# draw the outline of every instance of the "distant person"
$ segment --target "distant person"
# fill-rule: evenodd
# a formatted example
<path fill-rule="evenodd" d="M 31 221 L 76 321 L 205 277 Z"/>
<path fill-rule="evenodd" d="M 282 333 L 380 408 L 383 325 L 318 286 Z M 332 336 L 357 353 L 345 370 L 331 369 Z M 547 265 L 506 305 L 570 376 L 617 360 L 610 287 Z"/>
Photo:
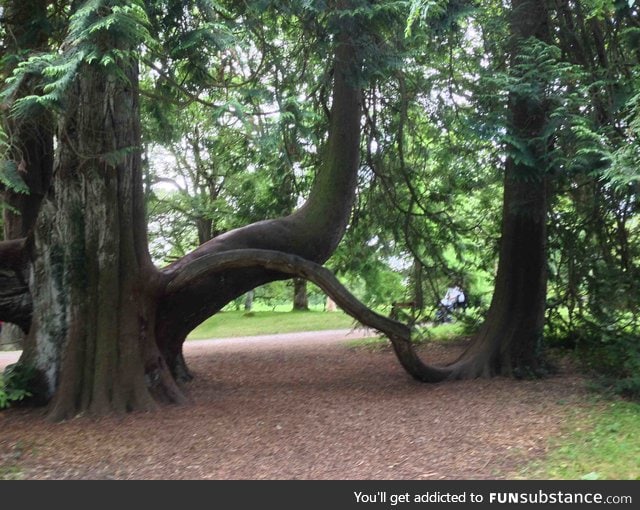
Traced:
<path fill-rule="evenodd" d="M 464 293 L 459 283 L 457 282 L 450 286 L 447 290 L 445 295 L 440 302 L 442 306 L 443 306 L 451 310 L 459 306 L 463 306 L 466 298 Z"/>
<path fill-rule="evenodd" d="M 327 297 L 325 305 L 325 311 L 329 312 L 333 312 L 337 311 L 337 307 L 335 302 L 328 296 Z"/>
<path fill-rule="evenodd" d="M 456 308 L 464 306 L 466 298 L 461 286 L 460 282 L 453 282 L 447 290 L 444 297 L 439 301 L 439 308 L 436 314 L 436 322 L 450 322 L 451 320 L 450 315 Z"/>

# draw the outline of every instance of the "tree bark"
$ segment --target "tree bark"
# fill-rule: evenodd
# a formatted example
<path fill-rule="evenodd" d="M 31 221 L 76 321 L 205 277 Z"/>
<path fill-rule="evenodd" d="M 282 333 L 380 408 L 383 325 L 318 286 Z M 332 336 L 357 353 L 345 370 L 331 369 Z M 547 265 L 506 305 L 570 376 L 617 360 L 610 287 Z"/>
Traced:
<path fill-rule="evenodd" d="M 298 311 L 308 311 L 309 309 L 308 297 L 307 288 L 307 283 L 305 279 L 301 278 L 293 278 L 294 287 L 293 306 L 293 310 Z"/>
<path fill-rule="evenodd" d="M 539 165 L 535 167 L 511 156 L 507 159 L 505 172 L 501 248 L 493 298 L 485 322 L 469 348 L 450 368 L 452 378 L 469 378 L 499 375 L 525 377 L 537 374 L 541 367 L 541 345 L 544 322 L 547 277 L 546 246 L 547 186 L 544 164 L 547 147 L 542 135 L 546 120 L 546 108 L 544 97 L 519 96 L 512 93 L 510 98 L 511 134 L 527 145 Z M 518 49 L 530 36 L 546 42 L 550 40 L 547 7 L 543 0 L 513 0 L 512 6 L 511 30 L 512 34 L 512 59 L 517 56 Z"/>

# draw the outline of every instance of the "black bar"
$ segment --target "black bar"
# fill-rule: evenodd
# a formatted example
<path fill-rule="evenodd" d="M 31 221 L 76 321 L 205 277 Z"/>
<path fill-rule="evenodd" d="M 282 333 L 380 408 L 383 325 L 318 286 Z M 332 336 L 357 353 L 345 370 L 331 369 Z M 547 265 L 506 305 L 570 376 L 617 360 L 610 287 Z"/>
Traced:
<path fill-rule="evenodd" d="M 241 509 L 312 510 L 316 509 L 363 510 L 473 509 L 490 508 L 506 509 L 551 508 L 584 509 L 604 507 L 638 508 L 640 501 L 640 481 L 366 481 L 348 481 L 10 481 L 0 482 L 0 498 L 3 508 L 29 508 L 58 502 L 63 509 L 112 508 L 118 510 L 123 507 L 189 509 Z"/>

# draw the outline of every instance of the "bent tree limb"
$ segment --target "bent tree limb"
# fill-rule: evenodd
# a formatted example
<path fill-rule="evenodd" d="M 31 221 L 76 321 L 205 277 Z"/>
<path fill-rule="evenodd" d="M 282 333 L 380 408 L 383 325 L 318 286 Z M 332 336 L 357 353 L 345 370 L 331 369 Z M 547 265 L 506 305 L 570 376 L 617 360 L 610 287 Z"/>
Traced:
<path fill-rule="evenodd" d="M 354 201 L 360 152 L 361 94 L 355 78 L 361 64 L 354 40 L 357 30 L 348 16 L 340 18 L 340 28 L 336 40 L 331 118 L 327 143 L 322 149 L 322 161 L 308 199 L 303 206 L 288 216 L 258 222 L 221 234 L 161 271 L 168 281 L 199 259 L 208 257 L 213 254 L 242 249 L 264 249 L 294 254 L 317 263 L 323 263 L 329 258 L 342 238 L 347 226 Z M 181 360 L 182 345 L 188 333 L 199 324 L 216 313 L 235 298 L 263 284 L 286 277 L 283 273 L 255 265 L 247 269 L 230 269 L 223 273 L 211 272 L 177 292 L 161 295 L 159 303 L 156 328 L 158 346 L 175 376 L 187 370 Z"/>
<path fill-rule="evenodd" d="M 295 255 L 271 250 L 251 249 L 240 249 L 205 256 L 195 260 L 188 265 L 167 284 L 166 294 L 180 293 L 184 289 L 213 274 L 232 270 L 259 267 L 272 271 L 303 278 L 314 283 L 326 293 L 347 313 L 359 322 L 385 334 L 390 340 L 401 364 L 413 378 L 423 382 L 438 382 L 448 378 L 449 369 L 431 366 L 422 362 L 415 350 L 411 341 L 411 329 L 404 324 L 377 314 L 362 303 L 345 288 L 329 270 L 320 265 Z"/>

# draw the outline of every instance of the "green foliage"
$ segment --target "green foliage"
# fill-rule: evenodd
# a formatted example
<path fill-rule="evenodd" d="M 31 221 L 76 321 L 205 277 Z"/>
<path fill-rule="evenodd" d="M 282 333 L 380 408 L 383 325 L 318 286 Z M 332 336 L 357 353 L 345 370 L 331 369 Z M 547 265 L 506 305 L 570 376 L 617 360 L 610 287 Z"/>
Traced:
<path fill-rule="evenodd" d="M 6 408 L 31 396 L 30 392 L 28 389 L 34 377 L 35 371 L 30 367 L 18 364 L 9 366 L 5 369 L 4 374 L 0 374 L 0 409 Z"/>
<path fill-rule="evenodd" d="M 40 93 L 17 97 L 12 103 L 12 115 L 21 118 L 28 118 L 41 109 L 57 110 L 63 107 L 65 96 L 83 64 L 103 67 L 107 73 L 126 81 L 127 78 L 123 68 L 130 66 L 137 57 L 142 43 L 153 46 L 153 39 L 150 33 L 144 3 L 140 0 L 126 2 L 119 0 L 90 0 L 83 3 L 69 18 L 66 38 L 59 49 L 54 49 L 49 53 L 38 53 L 19 63 L 13 71 L 13 75 L 6 80 L 7 85 L 0 98 L 6 101 L 15 96 L 25 80 L 37 75 L 41 80 Z"/>
<path fill-rule="evenodd" d="M 569 346 L 573 348 L 576 359 L 594 379 L 598 386 L 633 399 L 640 401 L 640 341 L 640 320 L 631 313 L 618 310 L 612 305 L 603 316 L 581 315 L 573 318 L 570 324 L 566 319 L 562 321 L 557 315 L 552 317 L 548 325 L 549 333 L 546 338 L 551 344 Z"/>
<path fill-rule="evenodd" d="M 640 94 L 637 94 L 630 98 L 624 110 L 628 112 L 627 116 L 624 119 L 627 128 L 624 134 L 624 141 L 620 146 L 613 150 L 611 157 L 611 166 L 605 170 L 604 174 L 605 178 L 621 188 L 640 181 Z M 640 76 L 636 76 L 636 82 L 640 83 Z"/>
<path fill-rule="evenodd" d="M 3 187 L 15 193 L 29 194 L 29 190 L 21 175 L 16 163 L 7 159 L 9 148 L 9 141 L 4 131 L 0 126 L 0 187 Z"/>
<path fill-rule="evenodd" d="M 417 23 L 411 29 L 409 37 L 397 42 L 396 50 L 405 63 L 402 69 L 394 71 L 386 80 L 378 82 L 364 95 L 368 113 L 365 137 L 366 170 L 354 223 L 345 240 L 345 251 L 358 253 L 356 264 L 366 260 L 366 252 L 388 264 L 390 260 L 401 260 L 404 291 L 396 300 L 411 300 L 419 287 L 427 307 L 438 300 L 452 277 L 464 277 L 468 286 L 484 286 L 485 271 L 491 267 L 496 243 L 500 203 L 496 188 L 499 160 L 495 145 L 496 127 L 473 107 L 490 94 L 478 86 L 477 77 L 467 70 L 481 67 L 482 52 L 477 51 L 478 41 L 472 39 L 477 30 L 476 21 L 470 16 L 466 19 L 458 8 L 456 22 L 445 25 Z M 419 282 L 408 266 L 422 267 Z"/>
<path fill-rule="evenodd" d="M 457 322 L 434 325 L 430 324 L 416 326 L 412 335 L 412 340 L 417 343 L 434 342 L 444 343 L 457 341 L 467 335 L 467 330 L 463 322 L 457 320 Z M 458 314 L 458 318 L 462 316 L 462 314 Z"/>
<path fill-rule="evenodd" d="M 409 37 L 413 34 L 414 26 L 418 23 L 427 26 L 430 30 L 439 31 L 454 27 L 459 18 L 466 14 L 467 15 L 475 11 L 474 2 L 463 0 L 410 0 L 410 9 L 405 29 L 405 36 Z"/>
<path fill-rule="evenodd" d="M 483 322 L 485 318 L 487 310 L 487 306 L 467 306 L 463 312 L 458 314 L 457 318 L 462 328 L 462 335 L 472 335 L 476 333 Z"/>

